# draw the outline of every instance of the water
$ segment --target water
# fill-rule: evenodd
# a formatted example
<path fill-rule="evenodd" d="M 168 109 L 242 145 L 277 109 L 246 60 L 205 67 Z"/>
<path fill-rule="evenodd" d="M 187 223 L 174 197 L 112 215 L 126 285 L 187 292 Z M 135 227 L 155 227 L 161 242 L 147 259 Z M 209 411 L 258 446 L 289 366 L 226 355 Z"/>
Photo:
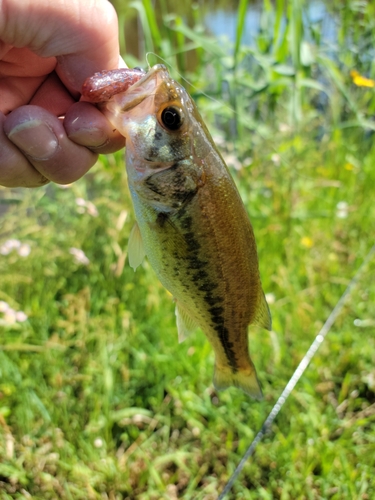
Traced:
<path fill-rule="evenodd" d="M 328 45 L 337 41 L 337 27 L 334 17 L 328 12 L 324 3 L 320 1 L 307 2 L 304 20 L 304 26 L 307 41 L 312 38 L 308 28 L 314 25 L 319 26 L 322 38 Z M 237 20 L 237 10 L 230 5 L 228 9 L 219 8 L 208 13 L 204 19 L 204 24 L 210 33 L 219 38 L 223 38 L 232 43 L 235 43 Z M 249 6 L 247 11 L 244 31 L 242 43 L 247 46 L 254 47 L 256 44 L 256 40 L 260 33 L 264 23 L 262 19 L 263 13 L 263 2 L 258 2 Z M 283 29 L 286 23 L 286 19 L 284 15 Z"/>
<path fill-rule="evenodd" d="M 168 16 L 175 14 L 180 17 L 187 26 L 194 28 L 197 22 L 203 24 L 206 32 L 212 34 L 224 46 L 229 49 L 235 43 L 237 24 L 238 2 L 212 0 L 208 2 L 186 2 L 177 3 L 166 0 L 162 1 L 156 0 L 154 3 L 156 19 L 160 28 L 166 21 L 166 16 L 161 13 L 166 11 Z M 312 41 L 312 29 L 316 27 L 324 44 L 331 45 L 337 41 L 337 19 L 328 11 L 324 2 L 320 0 L 305 2 L 304 11 L 304 36 L 306 41 Z M 145 42 L 140 19 L 135 9 L 129 8 L 125 4 L 112 0 L 123 20 L 123 28 L 126 48 L 125 54 L 130 54 L 140 60 L 144 60 L 145 50 Z M 249 3 L 246 16 L 245 27 L 241 44 L 251 47 L 255 47 L 261 31 L 272 30 L 273 21 L 264 10 L 264 1 L 257 0 Z M 286 13 L 283 20 L 282 28 L 286 27 Z"/>

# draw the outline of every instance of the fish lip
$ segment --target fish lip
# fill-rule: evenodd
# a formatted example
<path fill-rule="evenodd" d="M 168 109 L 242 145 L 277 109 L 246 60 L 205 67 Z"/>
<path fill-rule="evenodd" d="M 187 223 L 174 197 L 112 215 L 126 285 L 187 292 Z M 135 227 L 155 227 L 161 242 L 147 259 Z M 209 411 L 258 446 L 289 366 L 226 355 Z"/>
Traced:
<path fill-rule="evenodd" d="M 152 86 L 155 91 L 159 84 L 158 80 L 163 80 L 169 78 L 169 73 L 167 67 L 162 64 L 157 64 L 152 67 L 142 78 L 127 89 L 127 91 L 121 94 L 121 104 L 122 112 L 126 112 L 138 105 L 151 95 L 150 91 Z M 117 100 L 115 95 L 112 99 Z"/>

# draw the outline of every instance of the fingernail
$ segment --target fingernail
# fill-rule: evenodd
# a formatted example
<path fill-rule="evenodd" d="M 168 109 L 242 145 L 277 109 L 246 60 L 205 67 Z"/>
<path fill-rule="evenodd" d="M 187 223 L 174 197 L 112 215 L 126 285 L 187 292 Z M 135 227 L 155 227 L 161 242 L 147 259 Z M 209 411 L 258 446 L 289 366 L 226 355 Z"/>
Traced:
<path fill-rule="evenodd" d="M 58 146 L 58 140 L 52 129 L 44 122 L 37 120 L 27 121 L 14 127 L 8 134 L 8 138 L 27 155 L 38 160 L 46 160 L 53 156 Z"/>
<path fill-rule="evenodd" d="M 105 145 L 109 140 L 106 134 L 102 130 L 95 128 L 86 129 L 82 128 L 74 132 L 69 133 L 68 136 L 69 138 L 78 144 L 87 147 L 93 147 L 97 148 Z"/>

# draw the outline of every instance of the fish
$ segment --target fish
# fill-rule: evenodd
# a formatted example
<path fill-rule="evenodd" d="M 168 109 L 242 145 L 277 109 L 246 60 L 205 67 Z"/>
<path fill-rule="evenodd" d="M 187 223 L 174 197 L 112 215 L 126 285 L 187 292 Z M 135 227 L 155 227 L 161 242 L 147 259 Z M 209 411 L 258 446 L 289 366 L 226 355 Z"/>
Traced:
<path fill-rule="evenodd" d="M 248 325 L 254 325 L 271 330 L 271 316 L 261 284 L 255 238 L 251 223 L 237 188 L 224 161 L 188 92 L 172 78 L 164 65 L 158 63 L 146 72 L 131 73 L 129 81 L 119 92 L 104 98 L 100 106 L 112 124 L 126 139 L 126 166 L 129 186 L 135 213 L 136 223 L 129 236 L 128 251 L 129 263 L 135 270 L 146 256 L 163 286 L 173 295 L 179 342 L 183 341 L 199 326 L 214 349 L 215 358 L 213 382 L 216 390 L 223 390 L 233 385 L 259 401 L 263 396 L 255 367 L 249 354 Z M 92 89 L 97 93 L 95 78 L 86 86 L 86 94 Z M 110 78 L 105 77 L 107 86 Z"/>

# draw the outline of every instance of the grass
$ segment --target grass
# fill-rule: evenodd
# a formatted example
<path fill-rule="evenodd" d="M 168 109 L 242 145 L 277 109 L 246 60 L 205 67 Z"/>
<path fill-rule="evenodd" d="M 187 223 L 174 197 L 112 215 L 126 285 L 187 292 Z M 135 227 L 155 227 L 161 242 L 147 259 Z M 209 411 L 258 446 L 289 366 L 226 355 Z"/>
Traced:
<path fill-rule="evenodd" d="M 283 21 L 282 2 L 264 2 L 263 16 L 273 22 L 263 23 L 254 48 L 236 42 L 235 58 L 197 28 L 191 40 L 182 14 L 164 15 L 164 23 L 150 21 L 150 2 L 136 3 L 149 27 L 149 36 L 163 57 L 169 57 L 174 46 L 180 47 L 179 55 L 171 56 L 176 66 L 187 63 L 184 48 L 196 46 L 195 69 L 186 71 L 194 86 L 191 90 L 230 167 L 252 220 L 258 244 L 263 285 L 270 298 L 274 333 L 250 329 L 251 350 L 265 394 L 264 402 L 254 402 L 234 388 L 217 394 L 212 387 L 213 353 L 201 332 L 178 345 L 173 302 L 157 280 L 147 261 L 135 274 L 126 262 L 126 246 L 133 219 L 122 153 L 103 157 L 85 178 L 64 189 L 55 185 L 28 191 L 1 190 L 8 209 L 0 224 L 0 247 L 13 238 L 30 247 L 30 254 L 22 257 L 16 247 L 0 259 L 0 301 L 27 315 L 27 319 L 0 313 L 0 499 L 72 500 L 101 499 L 215 499 L 220 492 L 315 336 L 374 242 L 375 148 L 373 138 L 374 89 L 355 85 L 349 76 L 352 68 L 368 78 L 375 77 L 371 60 L 364 51 L 373 38 L 371 4 L 330 2 L 339 27 L 336 47 L 328 47 L 318 25 L 300 23 L 307 6 L 289 2 L 289 22 Z M 245 467 L 230 496 L 234 499 L 372 499 L 375 494 L 375 334 L 375 262 L 371 262 L 324 344 L 282 410 L 272 429 Z M 222 104 L 205 99 L 195 86 L 236 107 L 236 115 Z M 301 48 L 308 41 L 313 56 L 308 66 L 300 60 Z M 236 41 L 240 40 L 245 5 L 243 1 Z M 71 248 L 82 250 L 89 261 L 79 261 Z"/>

